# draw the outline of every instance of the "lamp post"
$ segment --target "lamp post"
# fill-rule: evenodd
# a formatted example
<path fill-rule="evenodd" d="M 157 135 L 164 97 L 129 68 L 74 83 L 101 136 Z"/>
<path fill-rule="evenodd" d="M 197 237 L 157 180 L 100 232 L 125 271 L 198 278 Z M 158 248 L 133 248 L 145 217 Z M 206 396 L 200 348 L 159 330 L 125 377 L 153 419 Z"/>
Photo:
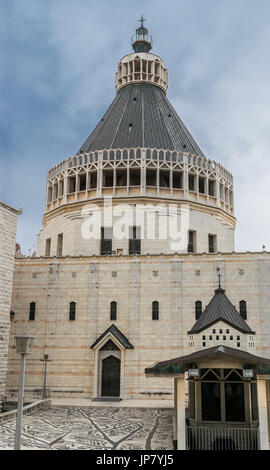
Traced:
<path fill-rule="evenodd" d="M 52 361 L 50 359 L 49 361 L 49 356 L 48 354 L 44 354 L 44 358 L 39 360 L 44 362 L 44 379 L 43 388 L 42 399 L 45 400 L 46 398 L 46 385 L 47 367 L 47 363 Z"/>
<path fill-rule="evenodd" d="M 15 445 L 14 450 L 20 450 L 21 444 L 21 436 L 22 414 L 23 405 L 24 387 L 25 363 L 25 359 L 26 355 L 31 353 L 33 344 L 35 338 L 26 334 L 24 335 L 15 337 L 16 343 L 16 350 L 18 354 L 21 354 L 21 362 L 20 375 L 19 388 L 18 403 L 16 424 L 15 439 Z"/>

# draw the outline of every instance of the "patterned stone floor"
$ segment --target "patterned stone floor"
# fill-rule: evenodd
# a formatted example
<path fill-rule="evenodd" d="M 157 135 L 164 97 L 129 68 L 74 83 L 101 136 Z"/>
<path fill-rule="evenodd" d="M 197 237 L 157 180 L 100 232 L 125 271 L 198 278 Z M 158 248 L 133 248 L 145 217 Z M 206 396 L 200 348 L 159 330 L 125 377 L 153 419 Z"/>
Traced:
<path fill-rule="evenodd" d="M 30 414 L 23 416 L 22 449 L 75 450 L 151 450 L 172 450 L 172 425 L 173 409 L 166 409 L 97 407 L 89 408 L 71 407 L 73 408 L 52 408 L 48 410 L 38 410 Z M 0 449 L 14 449 L 15 420 L 0 424 Z"/>

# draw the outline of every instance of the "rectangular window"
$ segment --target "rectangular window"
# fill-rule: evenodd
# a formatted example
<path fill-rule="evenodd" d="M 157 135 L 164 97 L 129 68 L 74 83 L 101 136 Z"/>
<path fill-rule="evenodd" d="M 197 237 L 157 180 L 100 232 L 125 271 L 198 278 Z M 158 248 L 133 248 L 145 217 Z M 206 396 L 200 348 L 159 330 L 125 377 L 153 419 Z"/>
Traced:
<path fill-rule="evenodd" d="M 62 256 L 63 242 L 63 233 L 59 234 L 58 233 L 57 240 L 57 256 Z"/>
<path fill-rule="evenodd" d="M 188 185 L 189 191 L 194 191 L 195 189 L 195 179 L 194 175 L 190 174 L 189 173 L 188 180 Z"/>
<path fill-rule="evenodd" d="M 208 237 L 208 247 L 209 253 L 215 253 L 217 250 L 216 235 L 213 235 L 209 234 Z"/>
<path fill-rule="evenodd" d="M 111 254 L 112 252 L 112 227 L 101 227 L 101 255 Z"/>
<path fill-rule="evenodd" d="M 175 171 L 173 174 L 173 188 L 182 188 L 182 172 L 178 171 Z"/>
<path fill-rule="evenodd" d="M 76 178 L 75 176 L 73 177 L 69 177 L 68 180 L 68 193 L 73 193 L 75 192 L 76 182 Z"/>
<path fill-rule="evenodd" d="M 51 239 L 49 238 L 50 239 L 46 239 L 45 252 L 45 256 L 50 256 L 51 248 Z"/>
<path fill-rule="evenodd" d="M 188 234 L 188 253 L 195 253 L 196 251 L 196 232 L 194 231 L 189 231 Z"/>
<path fill-rule="evenodd" d="M 35 319 L 35 314 L 36 306 L 35 302 L 31 302 L 30 304 L 29 313 L 29 321 L 34 321 Z"/>
<path fill-rule="evenodd" d="M 215 181 L 211 180 L 209 180 L 209 195 L 211 196 L 215 196 Z"/>
<path fill-rule="evenodd" d="M 81 174 L 79 177 L 79 191 L 85 191 L 86 187 L 86 174 Z"/>
<path fill-rule="evenodd" d="M 244 388 L 244 383 L 235 383 L 229 382 L 231 383 L 225 383 L 225 401 L 226 417 L 226 421 L 231 422 L 245 422 L 245 411 Z"/>
<path fill-rule="evenodd" d="M 71 321 L 75 321 L 76 313 L 76 303 L 74 302 L 70 302 L 69 316 L 69 320 Z"/>
<path fill-rule="evenodd" d="M 135 227 L 129 227 L 129 254 L 140 254 L 141 252 L 141 227 L 137 226 L 138 227 L 134 226 Z"/>
<path fill-rule="evenodd" d="M 199 193 L 200 193 L 204 194 L 205 192 L 205 178 L 199 177 Z"/>
<path fill-rule="evenodd" d="M 201 382 L 201 389 L 202 411 L 202 421 L 221 421 L 221 409 L 220 388 L 220 384 L 213 382 Z"/>

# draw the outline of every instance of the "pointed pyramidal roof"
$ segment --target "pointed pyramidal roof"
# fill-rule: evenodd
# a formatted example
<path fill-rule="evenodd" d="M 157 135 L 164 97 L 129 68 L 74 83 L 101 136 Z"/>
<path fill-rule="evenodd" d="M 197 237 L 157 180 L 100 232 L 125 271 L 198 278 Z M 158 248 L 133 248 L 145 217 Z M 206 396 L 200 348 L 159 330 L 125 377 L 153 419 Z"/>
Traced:
<path fill-rule="evenodd" d="M 76 154 L 102 150 L 130 148 L 151 148 L 181 151 L 199 155 L 204 157 L 203 153 L 176 112 L 167 98 L 164 89 L 157 83 L 145 73 L 141 73 L 139 79 L 134 76 L 131 81 L 121 85 L 114 100 L 102 118 Z M 134 60 L 138 58 L 140 63 L 146 61 L 150 66 L 155 60 L 159 63 L 163 62 L 159 57 L 149 52 L 152 45 L 152 40 L 143 24 L 145 20 L 141 17 L 142 26 L 137 29 L 133 42 L 134 53 L 126 56 L 121 60 L 120 64 L 127 59 L 131 63 L 130 67 L 134 67 Z"/>
<path fill-rule="evenodd" d="M 237 310 L 232 304 L 226 295 L 225 290 L 219 287 L 219 288 L 215 290 L 215 294 L 192 328 L 187 334 L 197 334 L 219 321 L 223 321 L 224 322 L 243 333 L 250 334 L 256 334 L 250 328 Z"/>

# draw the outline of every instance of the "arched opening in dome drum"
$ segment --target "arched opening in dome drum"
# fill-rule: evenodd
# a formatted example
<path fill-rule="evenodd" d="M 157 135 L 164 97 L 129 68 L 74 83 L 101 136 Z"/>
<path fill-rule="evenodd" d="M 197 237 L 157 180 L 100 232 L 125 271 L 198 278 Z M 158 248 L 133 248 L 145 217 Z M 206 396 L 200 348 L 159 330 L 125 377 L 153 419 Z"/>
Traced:
<path fill-rule="evenodd" d="M 204 194 L 205 192 L 205 182 L 206 182 L 205 178 L 201 177 L 199 177 L 199 193 Z"/>
<path fill-rule="evenodd" d="M 210 196 L 215 196 L 215 181 L 213 180 L 209 180 L 209 187 L 208 185 L 209 190 L 208 191 Z"/>
<path fill-rule="evenodd" d="M 182 181 L 183 175 L 181 171 L 174 171 L 173 176 L 173 188 L 179 189 L 183 187 L 182 185 Z"/>
<path fill-rule="evenodd" d="M 86 187 L 86 174 L 81 174 L 79 177 L 79 191 L 85 191 Z"/>
<path fill-rule="evenodd" d="M 165 170 L 160 170 L 160 185 L 158 186 L 165 188 L 169 188 L 170 186 L 170 175 L 169 171 Z"/>
<path fill-rule="evenodd" d="M 97 173 L 96 171 L 94 172 L 90 172 L 89 175 L 89 189 L 95 189 L 97 186 Z"/>
<path fill-rule="evenodd" d="M 188 177 L 188 189 L 191 191 L 195 191 L 195 175 L 191 174 L 189 174 Z"/>
<path fill-rule="evenodd" d="M 140 169 L 135 169 L 137 170 L 131 169 L 130 172 L 130 186 L 140 186 L 141 177 L 140 174 Z"/>
<path fill-rule="evenodd" d="M 76 177 L 74 176 L 72 176 L 68 178 L 68 193 L 73 193 L 75 192 L 76 182 Z"/>
<path fill-rule="evenodd" d="M 146 185 L 149 186 L 155 186 L 157 185 L 157 181 L 156 170 L 148 169 L 147 168 L 146 175 Z"/>
<path fill-rule="evenodd" d="M 103 173 L 103 187 L 113 187 L 113 170 L 104 170 Z"/>
<path fill-rule="evenodd" d="M 118 169 L 116 173 L 116 186 L 118 186 L 122 187 L 127 185 L 127 170 L 125 169 Z"/>

